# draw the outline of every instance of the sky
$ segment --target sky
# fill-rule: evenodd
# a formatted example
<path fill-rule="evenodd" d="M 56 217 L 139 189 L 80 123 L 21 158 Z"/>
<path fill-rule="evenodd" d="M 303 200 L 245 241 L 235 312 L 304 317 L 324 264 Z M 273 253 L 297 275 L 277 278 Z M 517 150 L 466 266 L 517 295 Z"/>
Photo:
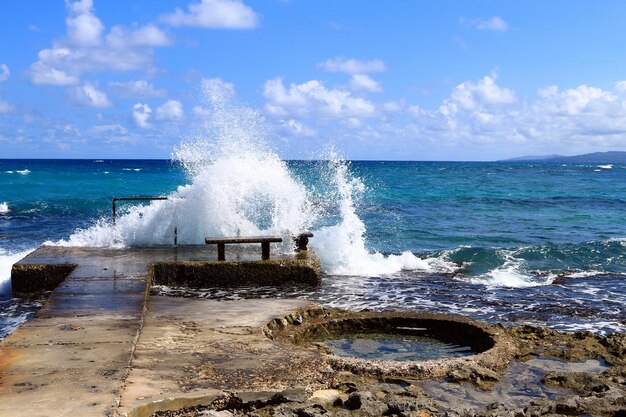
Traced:
<path fill-rule="evenodd" d="M 78 0 L 0 1 L 0 158 L 170 158 L 180 139 L 204 134 L 202 128 L 211 112 L 200 91 L 206 82 L 226 87 L 240 104 L 255 109 L 270 127 L 267 136 L 274 149 L 285 159 L 316 159 L 331 145 L 348 159 L 383 160 L 494 160 L 524 155 L 573 154 L 626 149 L 626 1 L 484 1 L 242 0 Z"/>

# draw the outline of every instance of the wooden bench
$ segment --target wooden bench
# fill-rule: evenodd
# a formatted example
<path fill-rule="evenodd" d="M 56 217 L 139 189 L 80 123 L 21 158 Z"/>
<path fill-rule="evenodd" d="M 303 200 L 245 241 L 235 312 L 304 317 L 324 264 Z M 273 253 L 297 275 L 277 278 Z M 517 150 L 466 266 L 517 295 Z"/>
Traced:
<path fill-rule="evenodd" d="M 253 236 L 249 237 L 224 237 L 214 238 L 208 237 L 204 240 L 206 244 L 216 244 L 218 251 L 218 261 L 225 261 L 225 244 L 236 244 L 259 243 L 261 244 L 262 254 L 262 259 L 266 260 L 270 259 L 270 243 L 278 243 L 283 241 L 282 237 L 276 236 Z"/>

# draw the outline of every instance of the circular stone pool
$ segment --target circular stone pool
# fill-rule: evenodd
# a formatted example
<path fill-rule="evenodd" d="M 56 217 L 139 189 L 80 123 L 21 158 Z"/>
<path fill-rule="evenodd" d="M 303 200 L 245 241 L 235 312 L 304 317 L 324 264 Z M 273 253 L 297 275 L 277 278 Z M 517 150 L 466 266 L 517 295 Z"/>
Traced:
<path fill-rule="evenodd" d="M 446 376 L 451 370 L 463 367 L 485 367 L 493 370 L 502 369 L 508 364 L 515 349 L 514 343 L 498 327 L 454 315 L 401 312 L 349 312 L 338 310 L 317 309 L 313 312 L 301 311 L 284 318 L 275 319 L 267 324 L 265 332 L 272 339 L 318 350 L 325 354 L 327 362 L 336 370 L 346 370 L 356 373 L 420 377 Z"/>

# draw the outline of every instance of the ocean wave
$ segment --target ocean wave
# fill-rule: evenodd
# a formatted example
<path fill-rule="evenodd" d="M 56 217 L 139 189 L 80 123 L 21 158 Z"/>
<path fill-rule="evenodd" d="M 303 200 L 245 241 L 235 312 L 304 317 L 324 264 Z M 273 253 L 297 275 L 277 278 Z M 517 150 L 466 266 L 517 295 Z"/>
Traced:
<path fill-rule="evenodd" d="M 0 214 L 5 214 L 10 212 L 11 211 L 9 207 L 7 202 L 4 202 L 0 203 Z"/>
<path fill-rule="evenodd" d="M 0 248 L 0 294 L 4 294 L 9 290 L 9 286 L 12 266 L 27 255 L 35 249 L 31 249 L 24 251 L 12 251 Z"/>
<path fill-rule="evenodd" d="M 26 175 L 31 173 L 32 172 L 28 169 L 23 169 L 25 170 L 8 170 L 4 172 L 7 174 L 11 174 L 18 173 L 16 174 Z"/>

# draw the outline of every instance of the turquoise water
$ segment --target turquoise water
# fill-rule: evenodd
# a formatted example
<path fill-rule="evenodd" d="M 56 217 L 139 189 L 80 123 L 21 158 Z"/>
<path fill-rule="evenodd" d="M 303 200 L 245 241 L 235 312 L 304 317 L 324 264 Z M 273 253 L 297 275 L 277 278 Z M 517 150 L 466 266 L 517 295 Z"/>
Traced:
<path fill-rule="evenodd" d="M 365 226 L 363 242 L 371 257 L 356 258 L 340 267 L 326 262 L 323 288 L 315 291 L 289 293 L 294 296 L 304 295 L 328 305 L 351 308 L 389 308 L 457 312 L 492 321 L 511 322 L 537 322 L 564 329 L 588 329 L 601 332 L 624 330 L 626 319 L 626 167 L 608 162 L 600 166 L 593 164 L 417 162 L 351 162 L 346 169 L 366 186 L 353 201 L 354 211 Z M 0 160 L 0 329 L 0 336 L 33 312 L 33 304 L 11 298 L 8 281 L 10 265 L 26 252 L 47 241 L 66 239 L 78 229 L 87 229 L 100 219 L 106 223 L 110 218 L 112 197 L 127 196 L 166 195 L 191 181 L 179 165 L 170 161 Z M 339 223 L 346 214 L 340 198 L 324 193 L 328 183 L 318 162 L 288 162 L 289 173 L 307 186 L 314 206 L 322 207 L 309 228 L 319 234 L 311 242 L 325 262 L 337 252 L 350 252 L 351 247 L 331 246 L 322 229 Z M 203 292 L 208 297 L 272 296 L 270 289 L 230 294 Z M 385 265 L 381 273 L 366 273 L 374 265 Z M 427 261 L 428 267 L 414 265 L 419 260 Z M 260 224 L 270 220 L 259 218 Z"/>

